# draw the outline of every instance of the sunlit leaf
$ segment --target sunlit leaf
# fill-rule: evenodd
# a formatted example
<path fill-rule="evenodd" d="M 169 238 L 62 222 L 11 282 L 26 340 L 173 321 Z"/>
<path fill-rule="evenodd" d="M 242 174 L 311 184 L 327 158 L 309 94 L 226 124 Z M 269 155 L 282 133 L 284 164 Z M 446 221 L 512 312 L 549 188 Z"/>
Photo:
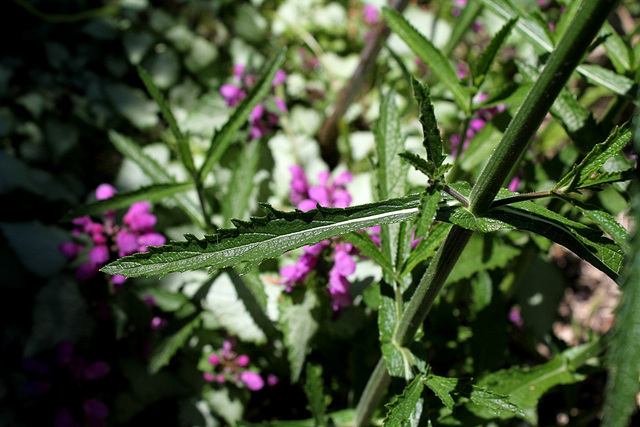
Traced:
<path fill-rule="evenodd" d="M 412 381 L 405 389 L 401 395 L 395 396 L 391 402 L 386 405 L 389 410 L 382 425 L 389 427 L 400 427 L 411 426 L 410 421 L 413 413 L 417 406 L 424 387 L 423 376 L 416 376 Z"/>
<path fill-rule="evenodd" d="M 432 43 L 421 34 L 403 17 L 399 13 L 389 8 L 385 7 L 381 10 L 387 22 L 392 31 L 402 38 L 417 56 L 427 65 L 428 65 L 434 74 L 449 90 L 452 94 L 457 105 L 468 115 L 470 115 L 470 98 L 465 88 L 461 86 L 457 77 L 457 73 L 452 65 Z"/>

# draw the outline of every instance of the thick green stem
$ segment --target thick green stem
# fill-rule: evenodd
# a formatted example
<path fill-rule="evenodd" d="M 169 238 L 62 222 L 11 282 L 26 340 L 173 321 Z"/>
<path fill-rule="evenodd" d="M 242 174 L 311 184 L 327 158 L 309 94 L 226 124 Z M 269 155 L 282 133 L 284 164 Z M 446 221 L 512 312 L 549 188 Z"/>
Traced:
<path fill-rule="evenodd" d="M 405 346 L 410 343 L 419 327 L 425 319 L 451 271 L 469 240 L 473 232 L 458 226 L 454 225 L 443 243 L 438 250 L 404 310 L 401 318 L 396 327 L 393 339 L 398 346 Z"/>
<path fill-rule="evenodd" d="M 382 397 L 390 384 L 391 378 L 388 372 L 384 358 L 381 357 L 378 362 L 373 372 L 370 377 L 357 406 L 356 410 L 354 426 L 359 427 L 367 426 L 376 409 Z"/>
<path fill-rule="evenodd" d="M 550 57 L 544 69 L 511 122 L 498 146 L 482 171 L 470 195 L 470 211 L 477 215 L 481 215 L 489 209 L 496 195 L 513 168 L 518 166 L 521 157 L 542 121 L 571 74 L 582 59 L 588 47 L 615 5 L 616 0 L 584 0 L 570 25 Z"/>

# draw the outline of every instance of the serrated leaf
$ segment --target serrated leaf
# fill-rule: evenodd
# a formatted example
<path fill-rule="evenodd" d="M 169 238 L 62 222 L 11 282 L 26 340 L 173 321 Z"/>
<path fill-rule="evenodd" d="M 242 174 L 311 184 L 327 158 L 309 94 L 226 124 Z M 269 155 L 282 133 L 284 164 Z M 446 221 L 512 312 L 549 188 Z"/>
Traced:
<path fill-rule="evenodd" d="M 418 118 L 422 126 L 423 132 L 423 144 L 427 153 L 427 164 L 429 167 L 429 172 L 428 177 L 433 181 L 441 179 L 442 175 L 438 176 L 436 174 L 437 169 L 441 166 L 446 157 L 443 153 L 443 144 L 438 127 L 432 103 L 430 97 L 430 91 L 428 86 L 422 84 L 414 78 L 412 82 L 415 97 L 418 103 L 418 108 L 419 114 Z"/>
<path fill-rule="evenodd" d="M 567 197 L 562 197 L 562 199 L 570 203 L 578 209 L 586 217 L 595 223 L 614 240 L 614 242 L 624 250 L 626 254 L 630 253 L 629 238 L 629 234 L 625 228 L 609 213 L 583 203 L 580 201 Z"/>
<path fill-rule="evenodd" d="M 478 386 L 471 383 L 471 379 L 465 378 L 447 378 L 429 374 L 425 379 L 425 383 L 440 399 L 449 410 L 453 410 L 455 403 L 453 396 L 459 396 L 467 398 L 473 403 L 482 407 L 498 416 L 507 414 L 511 416 L 515 415 L 524 416 L 523 410 L 517 405 L 511 402 L 509 397 L 498 394 L 495 392 Z"/>
<path fill-rule="evenodd" d="M 249 221 L 233 221 L 237 228 L 221 230 L 216 234 L 207 235 L 202 240 L 186 234 L 187 241 L 175 242 L 114 261 L 102 269 L 109 274 L 122 274 L 129 277 L 157 274 L 165 274 L 203 268 L 217 269 L 246 263 L 245 272 L 265 259 L 279 256 L 290 250 L 306 245 L 311 245 L 335 236 L 381 224 L 385 224 L 413 219 L 417 212 L 418 197 L 414 195 L 375 203 L 346 208 L 321 208 L 303 212 L 280 212 L 267 205 L 261 205 L 267 214 L 266 217 L 253 218 Z"/>
<path fill-rule="evenodd" d="M 475 87 L 479 87 L 482 83 L 487 73 L 496 56 L 511 33 L 512 30 L 516 23 L 518 18 L 509 19 L 506 23 L 496 34 L 477 60 L 472 66 L 472 75 Z"/>
<path fill-rule="evenodd" d="M 571 220 L 534 203 L 527 201 L 499 207 L 491 210 L 485 215 L 487 217 L 521 230 L 531 231 L 564 246 L 605 273 L 615 281 L 621 269 L 624 258 L 624 251 L 611 240 L 603 236 L 601 231 Z"/>
<path fill-rule="evenodd" d="M 149 361 L 149 372 L 152 374 L 156 373 L 163 367 L 169 364 L 170 360 L 180 348 L 184 346 L 193 333 L 194 329 L 200 325 L 201 319 L 199 315 L 194 315 L 181 321 L 181 324 L 173 334 L 171 329 L 166 332 L 170 334 L 157 344 Z"/>
<path fill-rule="evenodd" d="M 598 178 L 601 174 L 600 169 L 608 159 L 620 152 L 625 145 L 631 141 L 632 135 L 629 121 L 621 127 L 616 128 L 613 132 L 605 141 L 594 146 L 587 156 L 556 184 L 553 191 L 557 193 L 564 193 L 578 190 L 587 186 L 599 185 L 603 182 Z"/>
<path fill-rule="evenodd" d="M 626 267 L 621 287 L 622 292 L 619 305 L 616 310 L 616 321 L 614 325 L 605 361 L 609 371 L 605 396 L 603 425 L 614 427 L 626 427 L 629 423 L 632 413 L 637 410 L 636 396 L 640 391 L 640 365 L 638 361 L 640 357 L 640 305 L 640 236 L 637 231 L 632 244 L 632 254 Z M 640 198 L 636 192 L 634 209 L 636 221 L 640 221 Z"/>
<path fill-rule="evenodd" d="M 238 131 L 246 122 L 250 114 L 258 103 L 262 101 L 271 89 L 273 80 L 277 72 L 284 60 L 284 52 L 282 49 L 268 64 L 255 85 L 236 108 L 229 119 L 220 130 L 216 132 L 212 140 L 210 147 L 203 164 L 199 171 L 199 175 L 203 181 L 216 164 L 233 141 Z"/>
<path fill-rule="evenodd" d="M 190 172 L 195 173 L 195 167 L 192 154 L 188 142 L 188 140 L 181 131 L 171 110 L 164 97 L 147 72 L 138 64 L 137 69 L 138 73 L 146 88 L 149 93 L 158 105 L 163 116 L 169 127 L 171 132 L 176 140 L 178 146 L 178 150 L 185 166 Z"/>
<path fill-rule="evenodd" d="M 287 356 L 290 364 L 291 376 L 291 380 L 293 383 L 297 382 L 304 366 L 307 354 L 311 351 L 310 344 L 319 327 L 318 319 L 319 315 L 317 312 L 319 302 L 317 296 L 313 290 L 294 289 L 293 292 L 300 291 L 303 295 L 294 295 L 290 297 L 283 298 L 280 307 L 280 318 L 279 320 L 283 334 L 283 341 L 288 351 Z"/>
<path fill-rule="evenodd" d="M 164 167 L 160 166 L 155 160 L 144 153 L 138 144 L 129 138 L 114 131 L 110 131 L 108 135 L 110 140 L 118 150 L 122 154 L 139 166 L 144 173 L 156 184 L 174 184 L 174 178 L 169 175 Z M 178 193 L 173 196 L 173 198 L 185 213 L 201 228 L 205 228 L 203 216 L 199 208 L 190 198 L 183 194 Z"/>
<path fill-rule="evenodd" d="M 399 156 L 414 167 L 417 170 L 421 172 L 427 176 L 429 176 L 431 172 L 431 167 L 425 159 L 416 154 L 410 152 L 404 151 L 406 152 L 399 153 Z"/>
<path fill-rule="evenodd" d="M 463 111 L 467 115 L 471 115 L 470 106 L 470 98 L 466 89 L 460 85 L 455 69 L 452 65 L 433 44 L 412 26 L 404 17 L 394 10 L 387 7 L 382 7 L 382 13 L 389 26 L 411 49 L 431 70 L 437 78 L 440 81 L 446 86 L 453 95 L 455 102 Z"/>
<path fill-rule="evenodd" d="M 169 183 L 167 184 L 156 184 L 130 191 L 118 193 L 109 198 L 80 206 L 74 209 L 62 219 L 65 220 L 87 215 L 97 215 L 109 210 L 113 210 L 131 206 L 133 203 L 141 201 L 158 201 L 182 192 L 192 190 L 194 187 L 193 183 Z"/>
<path fill-rule="evenodd" d="M 486 387 L 495 393 L 502 395 L 509 396 L 509 401 L 522 410 L 522 414 L 516 413 L 503 413 L 497 414 L 487 407 L 468 407 L 473 413 L 484 418 L 493 418 L 497 415 L 501 418 L 509 418 L 516 415 L 535 425 L 537 424 L 537 414 L 536 409 L 540 398 L 549 390 L 557 385 L 574 383 L 583 380 L 585 375 L 578 373 L 578 368 L 586 362 L 589 357 L 596 356 L 600 349 L 596 343 L 590 343 L 567 350 L 546 363 L 532 368 L 526 367 L 515 367 L 490 374 L 480 379 L 477 384 L 478 387 Z"/>
<path fill-rule="evenodd" d="M 327 425 L 325 417 L 326 409 L 326 405 L 323 387 L 322 374 L 322 366 L 309 363 L 306 364 L 306 379 L 304 387 L 308 402 L 308 408 L 312 415 L 315 422 L 315 426 L 321 427 Z"/>
<path fill-rule="evenodd" d="M 423 376 L 416 376 L 406 388 L 400 396 L 395 396 L 392 401 L 385 406 L 389 409 L 382 426 L 391 427 L 400 427 L 409 426 L 412 414 L 416 407 L 421 396 L 424 387 Z"/>
<path fill-rule="evenodd" d="M 619 74 L 623 74 L 631 69 L 631 49 L 623 39 L 611 25 L 610 23 L 606 22 L 601 30 L 600 34 L 606 35 L 607 37 L 604 42 L 604 46 L 612 63 Z"/>

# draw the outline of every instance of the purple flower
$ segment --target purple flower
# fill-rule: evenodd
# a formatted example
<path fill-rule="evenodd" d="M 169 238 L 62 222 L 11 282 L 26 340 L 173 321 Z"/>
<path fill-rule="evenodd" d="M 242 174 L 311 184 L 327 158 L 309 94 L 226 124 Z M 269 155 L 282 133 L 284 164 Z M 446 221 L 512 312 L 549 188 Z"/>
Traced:
<path fill-rule="evenodd" d="M 156 316 L 154 316 L 151 321 L 150 325 L 150 329 L 153 331 L 158 331 L 163 329 L 167 326 L 168 322 L 166 319 Z"/>
<path fill-rule="evenodd" d="M 266 103 L 258 104 L 252 111 L 249 118 L 250 126 L 250 140 L 262 137 L 273 130 L 277 125 L 279 116 L 275 113 L 286 111 L 286 104 L 280 97 L 273 96 L 274 102 L 278 111 L 269 111 Z M 234 79 L 237 84 L 225 84 L 221 86 L 220 92 L 229 107 L 233 107 L 240 103 L 246 96 L 251 88 L 257 83 L 257 76 L 251 72 L 247 72 L 245 66 L 237 63 L 234 67 Z M 284 83 L 286 79 L 286 73 L 282 70 L 278 70 L 272 82 L 272 92 L 275 87 Z"/>
<path fill-rule="evenodd" d="M 214 380 L 215 379 L 213 374 L 208 372 L 206 372 L 203 374 L 203 378 L 208 382 L 213 382 Z"/>
<path fill-rule="evenodd" d="M 363 14 L 364 20 L 367 25 L 371 26 L 376 24 L 378 20 L 378 10 L 373 6 L 369 4 L 365 4 L 363 7 Z"/>
<path fill-rule="evenodd" d="M 98 200 L 102 200 L 110 198 L 117 192 L 115 188 L 114 187 L 110 185 L 105 183 L 98 186 L 95 193 L 96 197 Z"/>
<path fill-rule="evenodd" d="M 240 379 L 250 390 L 255 391 L 262 389 L 264 386 L 264 381 L 260 375 L 254 372 L 250 371 L 245 371 L 240 374 Z"/>
<path fill-rule="evenodd" d="M 237 362 L 238 366 L 243 367 L 245 367 L 249 365 L 250 360 L 248 356 L 246 355 L 241 355 L 237 358 Z"/>

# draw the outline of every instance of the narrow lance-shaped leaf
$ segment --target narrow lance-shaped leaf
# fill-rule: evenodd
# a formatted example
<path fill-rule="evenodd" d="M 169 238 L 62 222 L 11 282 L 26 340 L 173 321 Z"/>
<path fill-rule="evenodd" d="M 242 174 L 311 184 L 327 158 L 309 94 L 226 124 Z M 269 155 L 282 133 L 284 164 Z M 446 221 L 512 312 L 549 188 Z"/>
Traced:
<path fill-rule="evenodd" d="M 386 405 L 389 409 L 385 419 L 383 425 L 390 427 L 394 426 L 401 427 L 408 426 L 413 412 L 415 410 L 422 393 L 424 386 L 423 376 L 416 376 L 406 388 L 400 396 L 395 396 L 391 402 Z"/>
<path fill-rule="evenodd" d="M 125 157 L 133 162 L 140 167 L 143 172 L 156 184 L 161 184 L 174 183 L 174 178 L 169 175 L 165 168 L 159 165 L 155 160 L 144 153 L 138 144 L 137 144 L 129 138 L 114 131 L 109 131 L 109 138 L 114 145 Z M 201 228 L 204 228 L 204 220 L 201 212 L 198 206 L 185 194 L 178 193 L 173 196 L 174 199 L 186 214 L 190 216 L 195 223 Z"/>
<path fill-rule="evenodd" d="M 421 203 L 419 212 L 416 223 L 416 231 L 415 233 L 416 237 L 426 237 L 436 214 L 438 203 L 441 197 L 440 192 L 435 186 L 429 186 L 421 195 Z"/>
<path fill-rule="evenodd" d="M 427 164 L 429 168 L 429 178 L 433 181 L 438 180 L 442 177 L 435 174 L 446 158 L 442 151 L 443 144 L 438 127 L 430 96 L 430 91 L 427 85 L 423 85 L 415 79 L 412 79 L 414 93 L 418 103 L 419 117 L 418 117 L 423 129 L 423 144 L 427 153 Z"/>
<path fill-rule="evenodd" d="M 274 78 L 277 72 L 284 60 L 284 51 L 280 51 L 267 66 L 255 85 L 244 99 L 238 105 L 229 119 L 220 130 L 215 133 L 211 145 L 204 162 L 200 170 L 200 177 L 203 181 L 233 141 L 238 131 L 247 121 L 250 114 L 258 103 L 262 101 L 271 89 Z"/>
<path fill-rule="evenodd" d="M 581 163 L 573 167 L 573 169 L 558 182 L 553 191 L 557 193 L 564 193 L 581 189 L 589 186 L 602 184 L 599 178 L 603 174 L 600 169 L 608 159 L 620 152 L 625 145 L 630 142 L 632 135 L 629 121 L 620 128 L 616 128 L 612 134 L 604 142 L 597 144 Z"/>
<path fill-rule="evenodd" d="M 141 66 L 137 66 L 137 71 L 147 90 L 158 105 L 162 114 L 170 129 L 177 143 L 179 152 L 185 166 L 192 174 L 195 173 L 195 167 L 191 151 L 186 136 L 182 133 L 172 112 L 164 97 L 147 72 L 141 67 Z"/>
<path fill-rule="evenodd" d="M 452 65 L 432 43 L 421 34 L 401 15 L 395 11 L 387 7 L 383 7 L 382 12 L 391 30 L 398 35 L 424 63 L 428 65 L 437 78 L 447 87 L 452 94 L 457 105 L 469 116 L 471 112 L 470 103 L 470 98 L 466 89 L 460 85 L 456 72 Z"/>
<path fill-rule="evenodd" d="M 157 201 L 194 188 L 193 183 L 176 183 L 174 184 L 157 184 L 126 192 L 118 193 L 107 199 L 101 200 L 78 207 L 69 213 L 65 218 L 69 219 L 87 215 L 95 215 L 100 214 L 108 210 L 112 210 L 127 207 L 136 202 L 143 201 Z"/>
<path fill-rule="evenodd" d="M 414 195 L 403 198 L 346 208 L 320 208 L 305 212 L 280 212 L 267 205 L 262 205 L 267 217 L 252 218 L 249 222 L 235 221 L 236 229 L 220 230 L 218 234 L 208 235 L 200 240 L 192 236 L 186 235 L 187 241 L 170 243 L 158 248 L 151 247 L 148 253 L 140 253 L 114 261 L 102 269 L 109 274 L 121 274 L 131 277 L 156 274 L 165 274 L 203 268 L 217 269 L 246 263 L 245 271 L 259 264 L 262 260 L 279 256 L 292 249 L 322 241 L 335 236 L 381 224 L 385 224 L 413 219 L 417 213 L 418 197 Z"/>
<path fill-rule="evenodd" d="M 308 401 L 308 408 L 312 415 L 315 421 L 315 426 L 320 427 L 327 425 L 325 417 L 326 407 L 322 377 L 322 366 L 307 363 L 306 368 L 306 380 L 304 388 Z"/>
<path fill-rule="evenodd" d="M 498 31 L 487 47 L 481 54 L 477 61 L 472 65 L 472 75 L 475 87 L 479 87 L 482 83 L 487 73 L 496 56 L 502 47 L 504 43 L 510 34 L 517 21 L 517 18 L 512 18 Z"/>

